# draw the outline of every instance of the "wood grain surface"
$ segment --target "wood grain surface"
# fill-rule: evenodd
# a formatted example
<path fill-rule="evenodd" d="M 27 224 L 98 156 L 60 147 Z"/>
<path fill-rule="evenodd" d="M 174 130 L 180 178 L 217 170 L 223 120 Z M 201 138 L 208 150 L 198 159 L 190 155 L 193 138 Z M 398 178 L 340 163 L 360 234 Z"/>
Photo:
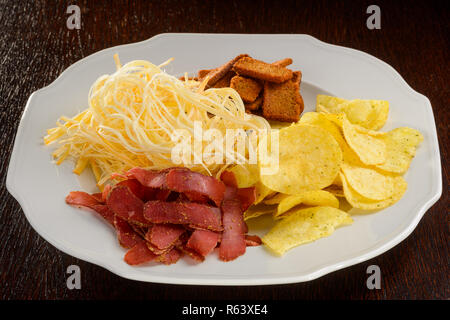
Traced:
<path fill-rule="evenodd" d="M 298 1 L 144 1 L 12 1 L 0 1 L 0 178 L 0 299 L 207 299 L 449 299 L 449 236 L 448 203 L 449 169 L 447 160 L 449 156 L 449 33 L 449 11 L 442 1 Z M 20 118 L 29 95 L 34 91 L 53 82 L 64 69 L 87 55 L 112 46 L 144 40 L 163 32 L 260 33 L 302 33 L 311 35 L 323 41 L 362 50 L 388 63 L 398 71 L 412 88 L 428 97 L 432 104 L 438 131 L 443 170 L 443 196 L 425 215 L 413 233 L 404 241 L 389 251 L 373 259 L 306 283 L 273 286 L 241 287 L 185 286 L 142 283 L 121 278 L 102 268 L 71 257 L 59 251 L 40 237 L 31 227 L 18 204 L 5 188 L 5 182 L 9 159 Z M 82 290 L 68 290 L 66 286 L 66 268 L 73 264 L 81 266 Z M 373 264 L 379 265 L 382 273 L 381 290 L 369 290 L 366 286 L 366 268 Z M 369 30 L 366 26 L 366 8 L 375 3 L 381 8 L 381 30 Z M 67 6 L 76 3 L 81 9 L 81 30 L 69 30 L 66 26 Z"/>

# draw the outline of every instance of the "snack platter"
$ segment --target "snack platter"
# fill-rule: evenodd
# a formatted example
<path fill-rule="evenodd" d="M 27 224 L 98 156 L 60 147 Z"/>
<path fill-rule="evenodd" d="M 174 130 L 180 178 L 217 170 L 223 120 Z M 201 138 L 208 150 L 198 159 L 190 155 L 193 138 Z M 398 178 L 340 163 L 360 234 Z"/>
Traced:
<path fill-rule="evenodd" d="M 259 35 L 163 34 L 142 42 L 103 50 L 72 65 L 54 83 L 32 94 L 22 117 L 8 171 L 7 188 L 20 203 L 29 222 L 38 233 L 60 250 L 130 279 L 160 283 L 226 285 L 259 285 L 308 281 L 330 272 L 367 260 L 393 247 L 411 233 L 429 207 L 439 198 L 442 191 L 440 158 L 432 109 L 428 99 L 411 89 L 396 71 L 382 61 L 359 51 L 327 44 L 305 35 Z M 177 146 L 166 133 L 185 128 L 195 129 L 198 122 L 209 129 L 225 131 L 230 128 L 247 132 L 270 131 L 257 139 L 277 137 L 276 173 L 267 171 L 260 155 L 252 164 L 250 151 L 233 153 L 235 158 L 245 158 L 248 164 L 217 165 L 199 161 L 178 163 L 168 156 Z"/>

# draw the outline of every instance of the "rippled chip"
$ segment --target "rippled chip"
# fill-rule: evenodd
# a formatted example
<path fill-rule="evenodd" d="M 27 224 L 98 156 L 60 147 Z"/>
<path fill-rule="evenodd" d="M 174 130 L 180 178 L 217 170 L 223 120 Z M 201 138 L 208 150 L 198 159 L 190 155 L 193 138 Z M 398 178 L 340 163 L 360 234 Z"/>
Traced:
<path fill-rule="evenodd" d="M 342 187 L 342 180 L 341 182 L 340 177 L 338 174 L 338 184 L 334 183 L 331 185 L 323 189 L 325 191 L 329 192 L 335 196 L 338 197 L 344 197 L 344 195 Z M 335 181 L 336 183 L 336 180 Z"/>
<path fill-rule="evenodd" d="M 279 192 L 287 194 L 298 194 L 305 191 L 312 190 L 319 190 L 331 184 L 335 179 L 339 171 L 342 161 L 342 153 L 339 145 L 330 133 L 324 129 L 318 127 L 300 123 L 280 130 L 279 135 L 279 169 L 277 174 L 267 175 L 261 174 L 261 182 L 270 189 Z"/>
<path fill-rule="evenodd" d="M 262 183 L 259 181 L 258 181 L 255 186 L 256 195 L 256 199 L 254 203 L 255 204 L 257 204 L 261 202 L 267 197 L 275 193 L 274 192 L 274 191 L 266 186 Z"/>
<path fill-rule="evenodd" d="M 339 207 L 339 201 L 334 195 L 329 192 L 322 190 L 315 190 L 313 191 L 307 191 L 297 195 L 292 195 L 288 196 L 282 200 L 278 205 L 277 211 L 275 215 L 276 217 L 282 215 L 291 209 L 301 204 L 307 206 L 327 206 L 337 208 Z"/>
<path fill-rule="evenodd" d="M 353 151 L 357 154 L 359 158 L 364 164 L 369 165 L 375 165 L 382 164 L 386 161 L 387 155 L 386 144 L 381 135 L 379 136 L 375 136 L 368 133 L 362 132 L 353 125 L 344 117 L 342 125 L 344 136 L 346 141 Z"/>
<path fill-rule="evenodd" d="M 354 190 L 364 197 L 373 200 L 383 200 L 392 196 L 396 191 L 395 189 L 399 182 L 396 180 L 404 178 L 387 173 L 382 173 L 370 167 L 362 167 L 350 165 L 344 162 L 342 166 L 342 171 L 348 183 L 352 188 Z"/>
<path fill-rule="evenodd" d="M 235 176 L 239 188 L 245 188 L 253 186 L 259 181 L 259 170 L 257 165 L 245 164 L 247 165 L 236 165 L 233 167 L 226 170 L 233 172 Z"/>
<path fill-rule="evenodd" d="M 389 111 L 389 105 L 388 101 L 382 100 L 363 100 L 361 99 L 347 100 L 340 98 L 323 95 L 318 95 L 317 98 L 316 111 L 334 114 L 344 113 L 352 124 L 355 124 L 371 130 L 378 130 L 383 127 L 387 120 Z"/>
<path fill-rule="evenodd" d="M 406 127 L 401 127 L 388 132 L 383 138 L 386 145 L 386 162 L 376 167 L 386 171 L 401 174 L 405 173 L 408 169 L 412 160 L 415 155 L 417 146 L 423 141 L 423 137 L 421 133 L 414 129 Z"/>
<path fill-rule="evenodd" d="M 277 211 L 276 210 L 276 206 L 272 204 L 272 206 L 261 203 L 255 205 L 253 205 L 246 211 L 244 213 L 244 220 L 248 220 L 249 219 L 258 217 L 262 215 L 271 214 L 272 214 Z"/>
<path fill-rule="evenodd" d="M 277 223 L 262 239 L 263 243 L 278 255 L 282 255 L 287 251 L 292 248 L 302 244 L 317 240 L 317 239 L 331 235 L 338 226 L 347 224 L 351 224 L 353 220 L 348 213 L 332 207 L 310 207 L 312 208 L 299 209 Z"/>
<path fill-rule="evenodd" d="M 373 200 L 363 196 L 356 191 L 351 187 L 343 174 L 341 172 L 341 178 L 343 182 L 343 188 L 345 197 L 348 202 L 355 208 L 366 210 L 379 210 L 388 207 L 392 205 L 401 199 L 407 188 L 407 184 L 405 180 L 401 177 L 395 180 L 395 184 L 394 188 L 395 192 L 388 198 L 383 200 Z"/>

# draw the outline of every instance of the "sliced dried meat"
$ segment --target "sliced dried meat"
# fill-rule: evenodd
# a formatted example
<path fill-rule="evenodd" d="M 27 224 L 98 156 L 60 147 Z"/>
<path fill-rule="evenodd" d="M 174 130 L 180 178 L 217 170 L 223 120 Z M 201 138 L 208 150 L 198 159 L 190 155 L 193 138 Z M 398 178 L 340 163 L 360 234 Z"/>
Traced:
<path fill-rule="evenodd" d="M 98 197 L 89 194 L 85 192 L 79 191 L 72 191 L 66 198 L 66 203 L 72 206 L 79 208 L 87 209 L 96 212 L 112 225 L 114 224 L 113 219 L 114 221 L 114 212 L 106 205 L 102 202 L 97 199 Z"/>
<path fill-rule="evenodd" d="M 228 187 L 222 205 L 222 215 L 223 231 L 219 248 L 219 258 L 223 261 L 231 261 L 244 254 L 246 250 L 245 234 L 247 231 L 247 226 L 243 218 L 242 205 L 236 196 L 237 192 L 236 188 Z"/>
<path fill-rule="evenodd" d="M 124 180 L 116 184 L 115 187 L 120 186 L 127 186 L 133 194 L 142 200 L 144 197 L 144 190 L 142 184 L 136 179 L 126 179 L 128 180 Z"/>
<path fill-rule="evenodd" d="M 256 235 L 246 235 L 245 238 L 246 246 L 258 246 L 262 244 L 262 241 L 260 237 Z"/>
<path fill-rule="evenodd" d="M 237 191 L 237 196 L 240 201 L 241 205 L 242 212 L 245 212 L 256 200 L 256 188 L 254 187 L 249 187 L 247 188 L 239 188 Z"/>
<path fill-rule="evenodd" d="M 215 231 L 220 231 L 222 230 L 220 209 L 210 206 L 202 204 L 194 203 L 165 202 L 159 201 L 148 201 L 144 207 L 144 216 L 149 222 L 156 223 L 167 223 L 188 225 L 196 228 L 200 228 Z"/>
<path fill-rule="evenodd" d="M 147 247 L 146 242 L 142 240 L 130 249 L 127 252 L 124 257 L 124 261 L 130 265 L 138 265 L 144 263 L 149 262 L 157 258 L 157 257 L 158 256 L 151 252 L 149 248 Z"/>
<path fill-rule="evenodd" d="M 187 247 L 186 244 L 181 244 L 177 246 L 178 249 L 194 260 L 198 262 L 203 262 L 205 258 L 205 257 L 194 250 L 190 248 Z"/>
<path fill-rule="evenodd" d="M 95 197 L 85 192 L 79 191 L 71 191 L 65 200 L 67 204 L 80 208 L 88 208 L 92 209 L 94 205 L 102 204 Z"/>
<path fill-rule="evenodd" d="M 110 192 L 107 199 L 107 204 L 114 213 L 123 219 L 129 222 L 135 223 L 141 226 L 147 226 L 149 225 L 148 221 L 144 218 L 143 212 L 144 202 L 132 193 L 128 186 L 115 186 Z"/>
<path fill-rule="evenodd" d="M 117 216 L 115 216 L 114 221 L 114 226 L 116 230 L 118 239 L 121 246 L 125 248 L 131 248 L 135 246 L 137 244 L 142 241 L 142 239 L 135 231 L 130 225 L 127 221 Z"/>
<path fill-rule="evenodd" d="M 152 170 L 148 170 L 141 168 L 136 167 L 136 168 L 131 169 L 126 173 L 127 177 L 136 179 L 144 186 L 152 188 L 165 188 L 166 177 L 168 171 L 163 170 L 159 171 Z"/>
<path fill-rule="evenodd" d="M 114 213 L 107 205 L 103 204 L 94 205 L 92 209 L 101 216 L 108 222 L 112 225 L 114 225 L 114 218 L 115 214 Z"/>
<path fill-rule="evenodd" d="M 151 243 L 159 249 L 166 249 L 174 245 L 179 238 L 185 231 L 185 230 L 182 226 L 170 224 L 156 224 L 151 227 L 146 235 L 146 240 Z"/>
<path fill-rule="evenodd" d="M 216 232 L 205 230 L 195 230 L 191 235 L 185 247 L 187 247 L 194 250 L 198 253 L 204 256 L 208 255 L 216 247 L 219 240 L 220 235 Z"/>
<path fill-rule="evenodd" d="M 180 259 L 182 255 L 182 251 L 181 251 L 174 247 L 169 251 L 163 254 L 159 255 L 156 259 L 158 261 L 166 265 L 174 264 L 175 263 Z"/>
<path fill-rule="evenodd" d="M 220 178 L 226 186 L 237 188 L 238 186 L 237 180 L 233 172 L 226 170 L 222 172 Z"/>
<path fill-rule="evenodd" d="M 178 192 L 185 193 L 189 196 L 205 196 L 212 200 L 219 207 L 224 197 L 225 185 L 221 182 L 213 177 L 207 176 L 187 170 L 181 170 L 171 169 L 167 175 L 167 187 L 171 190 Z"/>

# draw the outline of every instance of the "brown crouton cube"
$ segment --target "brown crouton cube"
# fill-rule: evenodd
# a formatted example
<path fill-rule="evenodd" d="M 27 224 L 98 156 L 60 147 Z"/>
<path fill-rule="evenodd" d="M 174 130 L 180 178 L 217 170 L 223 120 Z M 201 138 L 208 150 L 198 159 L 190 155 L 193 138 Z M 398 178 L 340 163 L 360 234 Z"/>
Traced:
<path fill-rule="evenodd" d="M 232 78 L 237 75 L 236 74 L 236 73 L 230 70 L 220 79 L 213 85 L 213 88 L 221 88 L 230 87 L 230 83 Z"/>
<path fill-rule="evenodd" d="M 243 57 L 234 64 L 233 69 L 237 74 L 246 76 L 270 82 L 281 83 L 288 80 L 292 78 L 293 74 L 292 71 L 284 67 L 277 65 L 266 63 L 262 61 L 254 59 L 250 57 Z"/>
<path fill-rule="evenodd" d="M 248 112 L 248 110 L 255 112 L 253 111 L 259 110 L 263 102 L 263 95 L 259 95 L 253 102 L 249 103 L 244 103 L 245 107 L 245 108 Z"/>
<path fill-rule="evenodd" d="M 283 67 L 285 67 L 291 64 L 292 64 L 293 60 L 290 58 L 285 58 L 283 59 L 282 59 L 272 63 L 273 65 L 277 65 Z"/>
<path fill-rule="evenodd" d="M 258 81 L 248 78 L 240 76 L 234 76 L 231 80 L 230 87 L 236 90 L 239 94 L 244 102 L 250 103 L 255 101 L 259 94 L 262 88 L 262 86 Z"/>
<path fill-rule="evenodd" d="M 248 55 L 246 54 L 240 54 L 234 58 L 223 65 L 213 70 L 208 74 L 210 77 L 207 84 L 208 87 L 212 87 L 222 78 L 231 70 L 236 61 L 240 60 L 241 58 L 248 57 Z"/>
<path fill-rule="evenodd" d="M 265 82 L 262 110 L 263 117 L 267 119 L 288 122 L 297 122 L 304 107 L 302 98 L 299 91 L 300 90 L 299 83 L 292 81 L 287 81 L 281 84 Z"/>

